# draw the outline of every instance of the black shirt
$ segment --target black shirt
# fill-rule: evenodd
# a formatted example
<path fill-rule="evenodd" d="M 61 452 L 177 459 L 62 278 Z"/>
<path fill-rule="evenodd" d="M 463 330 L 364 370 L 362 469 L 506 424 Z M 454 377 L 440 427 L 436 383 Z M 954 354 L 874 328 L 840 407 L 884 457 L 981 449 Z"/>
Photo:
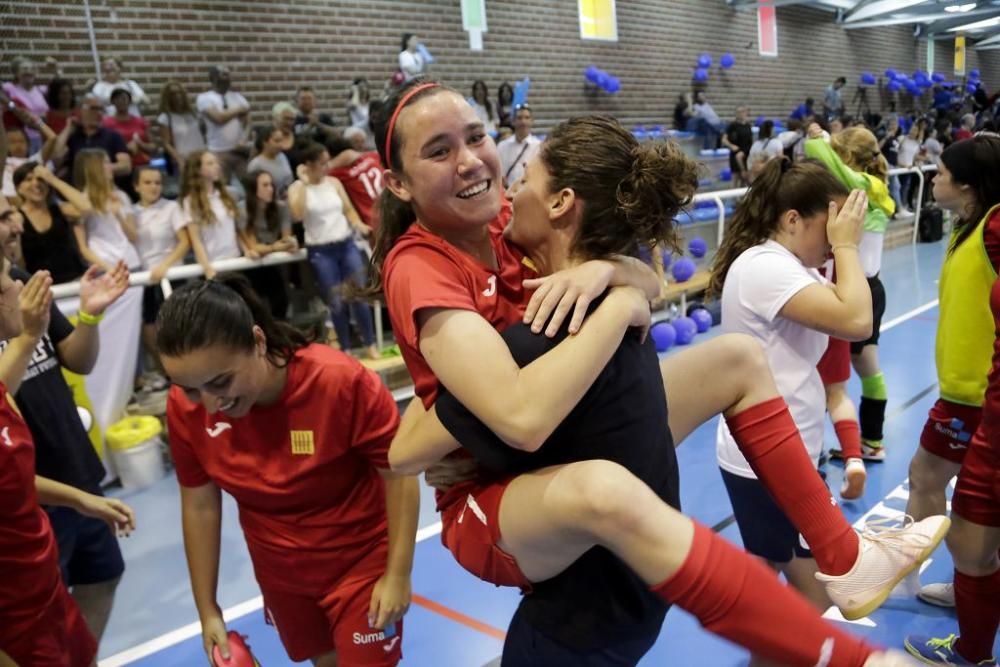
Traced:
<path fill-rule="evenodd" d="M 88 148 L 103 149 L 107 154 L 111 163 L 115 162 L 118 154 L 129 152 L 124 139 L 116 132 L 106 127 L 99 127 L 95 133 L 90 136 L 86 135 L 82 127 L 78 127 L 71 135 L 67 142 L 67 152 L 64 164 L 68 174 L 72 175 L 75 158 L 79 151 Z"/>
<path fill-rule="evenodd" d="M 654 344 L 650 339 L 640 344 L 636 332 L 630 331 L 604 370 L 571 413 L 535 454 L 509 448 L 443 388 L 435 406 L 441 422 L 487 471 L 502 474 L 517 474 L 547 466 L 593 459 L 606 459 L 623 465 L 673 507 L 680 509 L 678 466 L 667 418 L 666 400 Z M 578 650 L 602 649 L 620 642 L 658 634 L 668 606 L 616 556 L 602 547 L 593 547 L 557 577 L 533 585 L 533 591 L 521 600 L 521 613 L 535 628 L 562 644 Z M 566 324 L 554 339 L 534 334 L 524 324 L 515 324 L 501 334 L 520 368 L 546 353 L 567 336 Z"/>
<path fill-rule="evenodd" d="M 734 122 L 730 123 L 726 130 L 726 137 L 729 142 L 737 146 L 739 150 L 743 152 L 744 156 L 744 164 L 749 154 L 751 148 L 753 144 L 753 135 L 751 125 L 747 123 Z M 735 160 L 735 153 L 731 151 L 730 158 L 730 167 L 735 170 L 737 167 Z"/>
<path fill-rule="evenodd" d="M 51 307 L 48 331 L 39 342 L 15 398 L 18 406 L 35 442 L 37 475 L 93 492 L 97 489 L 105 473 L 103 465 L 97 455 L 79 417 L 73 395 L 63 376 L 55 347 L 73 332 L 73 326 L 53 302 Z M 26 282 L 31 276 L 15 266 L 11 271 L 11 277 Z M 0 341 L 0 351 L 7 349 L 8 340 Z"/>
<path fill-rule="evenodd" d="M 23 209 L 19 210 L 24 219 L 24 229 L 21 239 L 22 252 L 27 271 L 31 273 L 41 270 L 49 270 L 55 284 L 75 281 L 83 274 L 86 268 L 81 258 L 71 224 L 66 219 L 58 205 L 50 202 L 48 208 L 51 218 L 51 226 L 45 233 L 38 232 Z"/>

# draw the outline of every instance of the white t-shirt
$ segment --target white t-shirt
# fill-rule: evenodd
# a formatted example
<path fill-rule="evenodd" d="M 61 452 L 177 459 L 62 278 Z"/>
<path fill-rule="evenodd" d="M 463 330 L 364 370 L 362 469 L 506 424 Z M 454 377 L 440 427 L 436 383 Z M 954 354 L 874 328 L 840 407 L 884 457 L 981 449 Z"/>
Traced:
<path fill-rule="evenodd" d="M 528 135 L 523 143 L 518 141 L 513 135 L 499 142 L 497 149 L 501 162 L 501 174 L 506 180 L 508 187 L 519 180 L 522 176 L 524 171 L 524 164 L 528 161 L 538 152 L 541 142 L 539 138 L 533 135 Z"/>
<path fill-rule="evenodd" d="M 83 217 L 83 221 L 87 239 L 87 246 L 103 261 L 112 265 L 123 260 L 130 269 L 136 269 L 140 267 L 141 262 L 136 248 L 127 237 L 117 216 L 110 211 L 102 213 L 95 210 Z M 117 190 L 112 193 L 112 197 L 118 200 L 120 204 L 120 211 L 124 214 L 132 212 L 132 203 L 123 192 Z"/>
<path fill-rule="evenodd" d="M 316 185 L 305 183 L 306 202 L 304 220 L 305 240 L 306 246 L 317 246 L 342 241 L 352 236 L 351 227 L 343 211 L 343 201 L 331 178 L 327 177 L 320 183 Z"/>
<path fill-rule="evenodd" d="M 897 141 L 897 165 L 900 167 L 909 167 L 913 166 L 916 156 L 920 149 L 921 144 L 908 136 L 902 136 Z"/>
<path fill-rule="evenodd" d="M 793 296 L 806 287 L 826 283 L 818 271 L 806 268 L 791 252 L 776 242 L 769 240 L 742 253 L 732 265 L 726 277 L 722 295 L 722 329 L 724 333 L 742 333 L 751 335 L 762 344 L 779 391 L 787 403 L 811 458 L 817 464 L 823 442 L 823 421 L 826 409 L 824 388 L 816 367 L 828 344 L 829 336 L 780 316 L 780 311 Z M 750 479 L 755 476 L 733 439 L 724 420 L 720 418 L 717 434 L 717 456 L 720 467 L 730 473 Z"/>
<path fill-rule="evenodd" d="M 177 244 L 177 234 L 186 224 L 179 205 L 173 201 L 162 198 L 150 206 L 145 207 L 140 204 L 135 204 L 134 211 L 138 235 L 137 247 L 141 258 L 143 270 L 151 270 L 157 266 L 173 251 Z"/>
<path fill-rule="evenodd" d="M 752 144 L 747 160 L 747 168 L 752 169 L 759 163 L 763 163 L 771 159 L 779 156 L 783 154 L 784 146 L 779 138 L 770 138 L 768 139 L 759 139 Z"/>
<path fill-rule="evenodd" d="M 236 258 L 242 255 L 237 238 L 237 229 L 243 226 L 242 220 L 236 220 L 225 206 L 218 191 L 214 191 L 209 197 L 210 208 L 215 218 L 214 222 L 208 223 L 203 220 L 195 220 L 192 214 L 190 196 L 184 199 L 182 211 L 183 226 L 193 222 L 199 224 L 199 234 L 209 260 L 213 262 L 218 260 Z"/>
<path fill-rule="evenodd" d="M 403 74 L 407 82 L 423 74 L 425 64 L 422 56 L 418 53 L 412 53 L 407 50 L 402 50 L 399 55 L 399 67 Z"/>
<path fill-rule="evenodd" d="M 168 128 L 171 133 L 173 145 L 182 158 L 186 159 L 193 152 L 207 148 L 205 142 L 198 119 L 194 114 L 161 113 L 157 118 L 157 122 L 163 127 Z"/>
<path fill-rule="evenodd" d="M 205 120 L 208 150 L 221 152 L 233 150 L 243 142 L 244 136 L 243 123 L 239 117 L 235 117 L 220 125 L 211 120 L 204 112 L 210 109 L 223 110 L 238 108 L 249 111 L 249 105 L 246 99 L 240 94 L 230 90 L 226 92 L 224 96 L 214 90 L 210 90 L 197 95 L 196 104 L 198 112 L 202 114 Z"/>
<path fill-rule="evenodd" d="M 493 114 L 491 115 L 490 110 L 484 105 L 479 103 L 472 98 L 469 98 L 469 103 L 475 111 L 477 116 L 484 125 L 485 131 L 490 134 L 496 134 L 497 130 L 497 120 L 495 107 L 493 107 Z"/>
<path fill-rule="evenodd" d="M 122 80 L 112 84 L 105 81 L 100 81 L 93 85 L 91 92 L 99 97 L 102 103 L 106 108 L 106 113 L 113 115 L 116 111 L 110 100 L 111 94 L 115 89 L 124 88 L 128 90 L 132 99 L 132 103 L 129 108 L 129 115 L 142 116 L 138 104 L 148 104 L 149 100 L 141 87 L 133 80 Z"/>

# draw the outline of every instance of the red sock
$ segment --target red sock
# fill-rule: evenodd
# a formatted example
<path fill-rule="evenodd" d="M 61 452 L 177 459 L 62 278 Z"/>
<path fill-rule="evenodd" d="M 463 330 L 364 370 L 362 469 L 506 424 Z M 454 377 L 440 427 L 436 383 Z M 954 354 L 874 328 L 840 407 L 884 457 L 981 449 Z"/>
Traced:
<path fill-rule="evenodd" d="M 847 573 L 858 559 L 859 538 L 845 518 L 807 453 L 784 398 L 776 397 L 750 407 L 737 414 L 726 418 L 730 432 L 754 472 L 776 502 L 803 536 L 823 573 L 835 576 Z"/>
<path fill-rule="evenodd" d="M 1000 622 L 1000 570 L 985 577 L 972 577 L 955 570 L 954 587 L 960 636 L 954 648 L 964 658 L 974 663 L 992 658 L 994 643 Z"/>
<path fill-rule="evenodd" d="M 858 421 L 850 419 L 846 419 L 835 422 L 834 426 L 842 453 L 842 457 L 845 461 L 851 458 L 862 458 L 860 427 Z"/>
<path fill-rule="evenodd" d="M 796 592 L 782 584 L 774 572 L 757 559 L 742 551 L 702 525 L 695 523 L 694 539 L 688 556 L 678 571 L 664 582 L 652 588 L 654 593 L 693 614 L 705 629 L 750 650 L 753 654 L 784 665 L 810 667 L 821 664 L 830 667 L 860 667 L 875 649 L 859 639 L 836 628 L 822 619 L 818 610 Z"/>

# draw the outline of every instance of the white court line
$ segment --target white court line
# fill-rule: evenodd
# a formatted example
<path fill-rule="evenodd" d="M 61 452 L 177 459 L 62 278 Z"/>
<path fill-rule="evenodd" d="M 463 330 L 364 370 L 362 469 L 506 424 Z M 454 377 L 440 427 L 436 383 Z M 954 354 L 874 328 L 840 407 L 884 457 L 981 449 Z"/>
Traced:
<path fill-rule="evenodd" d="M 99 667 L 121 667 L 200 634 L 200 622 L 194 622 L 114 655 L 99 662 Z M 238 604 L 223 611 L 224 619 L 228 622 L 246 615 L 262 608 L 262 598 L 259 596 L 251 600 Z M 939 301 L 936 299 L 882 324 L 879 332 L 884 332 L 937 306 Z M 438 522 L 418 530 L 416 538 L 418 543 L 439 534 L 442 529 L 442 523 Z"/>
<path fill-rule="evenodd" d="M 201 627 L 200 622 L 196 621 L 104 659 L 99 662 L 99 667 L 121 667 L 180 643 L 201 634 Z M 259 610 L 263 607 L 262 595 L 235 605 L 224 610 L 223 617 L 227 623 Z M 439 521 L 417 531 L 416 538 L 417 543 L 440 534 L 443 525 Z"/>

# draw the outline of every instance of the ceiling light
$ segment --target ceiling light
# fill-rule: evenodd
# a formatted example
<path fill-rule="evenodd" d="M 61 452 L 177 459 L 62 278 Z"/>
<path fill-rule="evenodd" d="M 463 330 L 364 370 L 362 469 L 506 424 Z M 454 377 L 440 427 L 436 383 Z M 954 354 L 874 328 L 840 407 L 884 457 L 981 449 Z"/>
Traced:
<path fill-rule="evenodd" d="M 955 5 L 951 5 L 944 8 L 944 11 L 950 13 L 964 13 L 969 11 L 973 9 L 978 5 L 974 2 L 972 3 L 961 4 Z"/>

